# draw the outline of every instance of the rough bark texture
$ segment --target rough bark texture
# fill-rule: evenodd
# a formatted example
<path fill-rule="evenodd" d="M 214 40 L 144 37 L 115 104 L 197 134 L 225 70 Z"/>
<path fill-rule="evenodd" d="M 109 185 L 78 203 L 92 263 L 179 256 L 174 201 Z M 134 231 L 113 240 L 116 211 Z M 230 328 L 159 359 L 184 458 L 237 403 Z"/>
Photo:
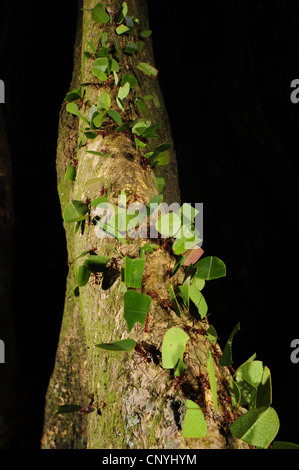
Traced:
<path fill-rule="evenodd" d="M 86 224 L 84 234 L 75 231 L 74 226 L 65 224 L 69 261 L 69 271 L 64 314 L 55 368 L 48 387 L 42 448 L 76 448 L 80 439 L 84 439 L 84 446 L 93 449 L 145 449 L 232 448 L 247 447 L 228 432 L 227 414 L 234 420 L 240 411 L 233 413 L 229 402 L 225 400 L 229 370 L 218 365 L 219 346 L 212 349 L 218 389 L 224 390 L 224 397 L 219 396 L 218 412 L 214 407 L 210 390 L 198 375 L 207 376 L 207 347 L 209 343 L 206 336 L 188 332 L 190 338 L 187 344 L 186 367 L 183 383 L 178 387 L 171 371 L 162 368 L 160 355 L 163 336 L 170 327 L 178 326 L 184 330 L 188 326 L 200 329 L 209 327 L 207 321 L 199 321 L 186 310 L 179 319 L 173 311 L 163 307 L 157 299 L 153 298 L 150 306 L 148 332 L 139 323 L 129 335 L 123 315 L 123 297 L 120 291 L 120 277 L 115 265 L 103 276 L 99 285 L 91 282 L 80 290 L 80 297 L 75 297 L 73 292 L 76 285 L 76 273 L 81 261 L 75 259 L 85 250 L 93 250 L 102 255 L 115 256 L 106 240 L 98 239 L 93 225 Z M 58 190 L 63 214 L 67 203 L 72 199 L 84 201 L 99 196 L 101 188 L 111 182 L 110 201 L 116 203 L 120 191 L 125 190 L 132 203 L 138 197 L 146 204 L 158 191 L 155 176 L 163 176 L 165 180 L 164 200 L 169 203 L 180 200 L 174 150 L 172 145 L 169 165 L 154 172 L 149 168 L 144 168 L 135 154 L 134 138 L 124 133 L 116 135 L 113 128 L 105 127 L 105 133 L 90 141 L 85 141 L 79 151 L 78 144 L 84 125 L 66 111 L 64 104 L 61 111 L 57 157 Z M 108 33 L 108 45 L 115 42 L 115 24 L 103 26 L 92 22 L 90 10 L 97 2 L 93 0 L 84 0 L 83 19 L 80 12 L 74 62 L 74 73 L 70 90 L 75 89 L 82 83 L 96 83 L 91 71 L 92 61 L 82 59 L 88 41 L 101 46 L 101 35 L 104 30 Z M 152 95 L 153 99 L 149 105 L 149 117 L 153 123 L 161 123 L 161 141 L 172 142 L 171 132 L 158 81 L 145 77 L 135 68 L 136 58 L 123 54 L 120 64 L 120 75 L 129 70 L 135 74 L 139 84 L 135 89 L 137 96 Z M 169 283 L 175 285 L 183 281 L 182 270 L 170 279 L 167 273 L 175 264 L 175 257 L 164 249 L 146 255 L 145 275 L 147 279 L 142 288 L 141 293 L 155 292 L 163 299 L 169 299 Z M 186 408 L 185 403 L 187 398 L 195 400 L 204 408 L 208 427 L 207 437 L 202 439 L 184 439 L 181 435 L 182 424 Z M 146 341 L 156 353 L 156 360 L 149 363 L 143 362 L 135 352 L 125 353 L 106 352 L 94 346 L 99 343 L 106 343 L 129 336 L 139 343 Z M 109 92 L 113 104 L 118 88 L 113 82 L 95 86 L 87 86 L 81 111 L 88 116 L 89 103 L 96 103 L 101 92 Z M 88 405 L 90 393 L 95 394 L 95 401 L 102 413 L 56 415 L 57 405 L 73 403 Z M 128 1 L 129 13 L 140 20 L 140 32 L 149 28 L 145 1 Z M 124 245 L 109 238 L 108 243 L 131 257 L 137 257 L 141 247 L 149 241 L 144 239 L 131 240 Z M 150 40 L 146 39 L 146 46 L 137 60 L 155 65 Z M 76 183 L 64 181 L 65 170 L 70 162 L 77 165 Z M 113 0 L 105 4 L 113 18 L 121 6 L 121 2 Z M 121 50 L 126 43 L 138 40 L 137 33 L 132 33 L 129 40 L 124 36 L 118 36 Z M 121 115 L 124 121 L 136 118 L 136 110 L 132 106 Z M 87 153 L 86 150 L 108 153 L 109 159 Z M 122 262 L 122 258 L 117 258 L 118 269 Z"/>

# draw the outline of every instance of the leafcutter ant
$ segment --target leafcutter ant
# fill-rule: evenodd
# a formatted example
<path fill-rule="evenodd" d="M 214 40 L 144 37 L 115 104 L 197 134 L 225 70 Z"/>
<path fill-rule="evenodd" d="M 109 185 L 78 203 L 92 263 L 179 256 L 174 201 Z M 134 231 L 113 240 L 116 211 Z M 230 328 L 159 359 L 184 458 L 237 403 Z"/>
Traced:
<path fill-rule="evenodd" d="M 90 400 L 89 404 L 85 407 L 83 407 L 80 411 L 84 414 L 88 414 L 94 411 L 95 408 L 93 407 L 94 401 L 94 394 L 90 394 L 92 395 L 89 395 Z"/>

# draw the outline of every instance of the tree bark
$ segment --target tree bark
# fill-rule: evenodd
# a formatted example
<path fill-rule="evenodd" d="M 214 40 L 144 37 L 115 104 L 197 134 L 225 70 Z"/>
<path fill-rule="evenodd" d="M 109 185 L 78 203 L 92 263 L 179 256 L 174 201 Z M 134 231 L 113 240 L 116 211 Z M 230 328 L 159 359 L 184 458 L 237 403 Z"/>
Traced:
<path fill-rule="evenodd" d="M 116 240 L 97 238 L 94 226 L 86 224 L 84 234 L 75 231 L 73 226 L 64 223 L 68 250 L 69 268 L 64 313 L 55 366 L 47 392 L 42 448 L 77 448 L 79 440 L 83 440 L 85 447 L 92 449 L 155 449 L 239 448 L 248 447 L 229 433 L 227 417 L 236 418 L 240 410 L 233 412 L 230 403 L 219 395 L 218 412 L 214 407 L 210 390 L 198 376 L 207 376 L 207 336 L 193 334 L 189 329 L 184 380 L 179 388 L 171 371 L 162 369 L 160 355 L 163 338 L 169 328 L 175 326 L 185 329 L 189 326 L 200 329 L 209 327 L 207 320 L 199 321 L 185 310 L 181 319 L 153 297 L 149 312 L 149 326 L 146 332 L 140 324 L 135 326 L 129 336 L 123 314 L 123 295 L 120 289 L 120 276 L 108 279 L 102 278 L 100 285 L 90 283 L 81 289 L 79 298 L 74 295 L 77 269 L 81 262 L 77 258 L 86 249 L 111 257 L 115 256 L 110 245 L 133 258 L 137 256 L 141 247 L 150 240 L 136 239 L 122 245 Z M 98 197 L 102 184 L 96 183 L 101 179 L 106 187 L 111 182 L 110 201 L 116 203 L 121 190 L 125 190 L 128 199 L 137 200 L 136 195 L 146 204 L 158 193 L 156 175 L 165 178 L 164 202 L 180 202 L 175 152 L 171 144 L 169 164 L 154 171 L 150 168 L 145 169 L 136 155 L 134 142 L 129 134 L 109 131 L 78 147 L 85 125 L 66 111 L 65 102 L 61 108 L 57 154 L 57 176 L 62 215 L 70 199 L 83 201 Z M 87 50 L 87 42 L 92 41 L 100 49 L 103 30 L 107 32 L 107 46 L 115 44 L 115 22 L 100 25 L 92 20 L 90 11 L 96 4 L 96 0 L 83 0 L 83 14 L 79 6 L 77 37 L 74 52 L 74 71 L 70 91 L 78 88 L 81 83 L 96 83 L 91 70 L 93 61 L 83 59 L 83 52 Z M 154 63 L 151 40 L 147 37 L 144 49 L 138 53 L 138 60 L 122 52 L 119 77 L 129 71 L 137 77 L 138 85 L 134 88 L 137 98 L 151 93 L 153 99 L 148 106 L 148 116 L 153 124 L 162 124 L 159 144 L 166 141 L 173 144 L 169 122 L 158 81 L 144 76 L 135 67 L 138 62 Z M 166 274 L 176 263 L 175 255 L 162 248 L 146 255 L 145 280 L 141 290 L 144 295 L 154 291 L 163 299 L 169 299 L 169 284 L 182 283 L 184 273 L 182 268 L 171 278 Z M 208 428 L 207 437 L 199 439 L 186 439 L 182 437 L 182 424 L 186 409 L 186 399 L 196 400 L 205 411 Z M 142 362 L 135 352 L 125 353 L 108 352 L 97 348 L 96 344 L 129 337 L 140 343 L 144 341 L 157 351 L 157 362 Z M 99 86 L 85 86 L 84 103 L 80 111 L 88 116 L 90 105 L 96 103 L 101 92 L 108 92 L 114 104 L 119 87 L 109 81 Z M 74 403 L 88 405 L 90 394 L 94 394 L 100 413 L 55 414 L 59 405 Z M 146 1 L 142 0 L 127 1 L 130 15 L 139 19 L 139 31 L 149 29 Z M 218 365 L 219 348 L 218 344 L 212 351 L 218 389 L 224 389 L 227 395 L 226 383 L 230 376 L 229 370 Z M 134 33 L 117 37 L 121 51 L 128 42 L 136 42 L 139 38 L 134 28 Z M 75 183 L 63 180 L 68 164 L 77 166 Z M 112 0 L 106 6 L 113 19 L 123 2 Z M 130 106 L 122 114 L 123 122 L 137 118 L 135 107 Z M 87 152 L 86 150 L 110 154 L 108 159 Z M 123 261 L 118 258 L 118 267 Z"/>

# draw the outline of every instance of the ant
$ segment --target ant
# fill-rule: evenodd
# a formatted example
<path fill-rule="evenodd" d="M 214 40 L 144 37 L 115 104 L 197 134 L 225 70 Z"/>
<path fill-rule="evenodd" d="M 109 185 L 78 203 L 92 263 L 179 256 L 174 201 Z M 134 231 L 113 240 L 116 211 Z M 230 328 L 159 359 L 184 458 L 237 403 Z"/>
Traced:
<path fill-rule="evenodd" d="M 153 298 L 155 298 L 159 300 L 163 308 L 168 309 L 174 310 L 173 304 L 165 299 L 161 299 L 159 295 L 155 292 L 149 291 L 148 294 Z"/>
<path fill-rule="evenodd" d="M 226 421 L 229 425 L 232 424 L 233 420 L 233 418 L 229 412 L 225 412 L 224 415 Z"/>
<path fill-rule="evenodd" d="M 89 404 L 85 407 L 84 407 L 80 410 L 84 415 L 87 414 L 88 414 L 94 411 L 94 406 L 93 408 L 94 400 L 94 394 L 92 394 L 88 396 L 90 399 L 90 400 Z"/>
<path fill-rule="evenodd" d="M 142 283 L 145 283 L 151 276 L 151 274 L 148 274 L 142 278 Z"/>
<path fill-rule="evenodd" d="M 152 362 L 153 358 L 153 356 L 145 342 L 142 342 L 142 344 L 137 343 L 134 349 L 136 352 L 138 354 L 148 363 Z"/>
<path fill-rule="evenodd" d="M 93 277 L 94 275 L 94 279 L 93 281 L 94 285 L 99 285 L 100 283 L 99 277 L 99 273 L 92 273 Z"/>
<path fill-rule="evenodd" d="M 191 331 L 192 332 L 196 335 L 204 335 L 206 334 L 206 330 L 204 328 L 200 329 L 196 329 L 196 328 L 189 326 L 187 326 L 185 327 L 187 331 Z"/>
<path fill-rule="evenodd" d="M 176 377 L 176 382 L 173 388 L 174 388 L 175 391 L 178 390 L 178 389 L 184 381 L 185 379 L 185 373 L 183 373 L 178 377 Z"/>
<path fill-rule="evenodd" d="M 143 331 L 146 333 L 148 333 L 148 326 L 149 322 L 150 318 L 149 320 L 149 315 L 147 315 L 146 318 L 145 325 Z"/>
<path fill-rule="evenodd" d="M 219 358 L 223 355 L 218 351 L 216 346 L 214 345 L 212 345 L 211 348 L 216 357 Z"/>
<path fill-rule="evenodd" d="M 225 391 L 222 389 L 221 388 L 218 392 L 221 397 L 230 404 L 232 403 L 232 400 L 230 396 L 226 395 Z"/>
<path fill-rule="evenodd" d="M 100 192 L 100 196 L 106 196 L 108 191 L 108 188 L 105 188 L 103 185 Z"/>
<path fill-rule="evenodd" d="M 199 376 L 200 381 L 203 385 L 205 387 L 208 389 L 210 389 L 210 385 L 209 381 L 204 374 L 201 373 Z"/>
<path fill-rule="evenodd" d="M 160 246 L 168 252 L 171 253 L 172 249 L 172 242 L 170 238 L 168 238 L 163 242 L 164 243 Z"/>
<path fill-rule="evenodd" d="M 99 408 L 98 406 L 97 413 L 100 417 L 102 413 L 101 408 L 103 411 L 106 407 L 107 405 L 108 404 L 104 401 L 103 400 L 101 404 Z"/>
<path fill-rule="evenodd" d="M 140 158 L 140 163 L 142 167 L 145 171 L 149 168 L 150 164 L 150 163 L 149 159 L 142 156 Z"/>

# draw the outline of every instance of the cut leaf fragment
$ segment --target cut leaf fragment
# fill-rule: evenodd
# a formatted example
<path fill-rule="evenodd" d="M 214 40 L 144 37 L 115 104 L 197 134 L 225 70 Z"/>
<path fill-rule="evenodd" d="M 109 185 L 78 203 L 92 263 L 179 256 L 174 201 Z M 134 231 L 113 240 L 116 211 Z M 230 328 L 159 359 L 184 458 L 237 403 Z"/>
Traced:
<path fill-rule="evenodd" d="M 185 438 L 201 438 L 206 437 L 207 431 L 207 424 L 205 419 L 204 414 L 199 406 L 194 402 L 190 400 L 186 400 L 187 410 L 185 415 L 184 420 L 182 431 L 182 436 Z"/>
<path fill-rule="evenodd" d="M 208 361 L 207 362 L 208 373 L 210 385 L 214 406 L 216 411 L 218 410 L 217 391 L 217 387 L 215 373 L 213 361 L 213 359 L 209 348 L 207 348 Z"/>
<path fill-rule="evenodd" d="M 279 419 L 275 410 L 271 406 L 251 410 L 239 417 L 230 427 L 230 432 L 238 438 L 249 444 L 259 448 L 267 448 L 274 439 L 278 432 L 280 426 Z"/>
<path fill-rule="evenodd" d="M 150 306 L 151 301 L 151 297 L 145 295 L 135 291 L 129 290 L 123 295 L 124 305 L 124 313 L 123 315 L 127 323 L 129 333 L 134 326 L 136 322 L 138 322 L 145 326 L 146 317 Z"/>
<path fill-rule="evenodd" d="M 190 337 L 181 329 L 176 327 L 171 327 L 166 333 L 163 340 L 162 349 L 162 362 L 163 368 L 170 369 L 174 369 L 178 364 L 179 360 L 183 360 L 183 355 L 186 347 L 186 343 Z"/>
<path fill-rule="evenodd" d="M 197 270 L 197 276 L 203 279 L 208 280 L 214 279 L 222 277 L 226 275 L 226 269 L 225 265 L 222 260 L 216 257 L 212 256 L 208 256 L 198 261 L 194 266 Z"/>
<path fill-rule="evenodd" d="M 67 206 L 64 213 L 64 219 L 65 223 L 69 223 L 78 222 L 83 220 L 87 218 L 87 214 L 89 211 L 88 207 L 82 202 L 77 200 L 72 200 Z"/>
<path fill-rule="evenodd" d="M 132 339 L 125 339 L 123 340 L 115 341 L 111 343 L 106 343 L 96 344 L 96 347 L 107 350 L 112 351 L 122 351 L 126 352 L 130 351 L 135 348 L 135 347 L 137 343 Z"/>
<path fill-rule="evenodd" d="M 156 78 L 158 74 L 158 70 L 156 68 L 149 64 L 142 62 L 140 62 L 137 66 L 138 69 L 145 75 L 153 79 L 155 79 Z"/>
<path fill-rule="evenodd" d="M 240 329 L 240 323 L 238 323 L 235 327 L 231 333 L 224 349 L 221 357 L 219 362 L 220 366 L 226 366 L 231 365 L 232 361 L 232 341 L 234 336 Z"/>
<path fill-rule="evenodd" d="M 125 283 L 128 288 L 140 288 L 142 283 L 143 273 L 146 259 L 144 258 L 134 259 L 128 258 L 130 257 L 126 256 L 125 261 Z"/>

